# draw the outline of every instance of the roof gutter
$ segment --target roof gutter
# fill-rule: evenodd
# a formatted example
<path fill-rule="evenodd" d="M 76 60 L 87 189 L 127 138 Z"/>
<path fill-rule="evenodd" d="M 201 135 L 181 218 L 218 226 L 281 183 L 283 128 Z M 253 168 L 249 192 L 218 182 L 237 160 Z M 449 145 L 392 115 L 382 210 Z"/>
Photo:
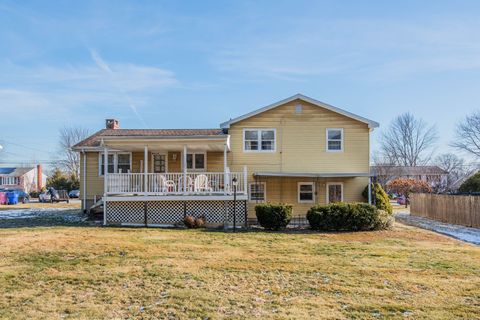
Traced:
<path fill-rule="evenodd" d="M 301 173 L 279 172 L 254 172 L 253 175 L 255 177 L 299 177 L 322 178 L 343 178 L 364 177 L 374 176 L 368 172 L 364 173 Z"/>

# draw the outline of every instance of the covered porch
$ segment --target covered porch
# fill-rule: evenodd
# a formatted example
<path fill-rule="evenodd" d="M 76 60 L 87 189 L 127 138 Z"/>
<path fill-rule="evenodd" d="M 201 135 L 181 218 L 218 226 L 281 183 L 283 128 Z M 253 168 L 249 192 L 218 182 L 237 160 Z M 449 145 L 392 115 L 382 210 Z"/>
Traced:
<path fill-rule="evenodd" d="M 212 138 L 154 139 L 136 138 L 120 139 L 110 138 L 102 140 L 102 151 L 99 156 L 99 173 L 104 177 L 104 200 L 113 200 L 120 197 L 124 200 L 157 199 L 167 198 L 171 200 L 195 200 L 199 199 L 226 200 L 233 200 L 234 196 L 239 200 L 247 200 L 247 168 L 237 172 L 231 172 L 228 166 L 228 155 L 230 151 L 229 135 Z"/>

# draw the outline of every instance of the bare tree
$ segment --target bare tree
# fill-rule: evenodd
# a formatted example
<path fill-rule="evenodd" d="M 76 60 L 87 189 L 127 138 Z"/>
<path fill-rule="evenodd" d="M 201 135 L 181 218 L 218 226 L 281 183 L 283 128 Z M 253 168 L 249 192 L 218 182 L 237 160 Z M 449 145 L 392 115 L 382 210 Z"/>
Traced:
<path fill-rule="evenodd" d="M 465 175 L 465 167 L 464 160 L 460 158 L 456 155 L 452 153 L 447 153 L 439 155 L 435 159 L 435 164 L 442 169 L 448 172 L 447 180 L 441 191 L 452 191 L 453 184 L 460 178 Z"/>
<path fill-rule="evenodd" d="M 385 189 L 388 182 L 392 180 L 396 177 L 395 173 L 395 164 L 391 162 L 387 159 L 382 158 L 378 153 L 372 154 L 373 166 L 371 172 L 375 177 L 376 181 Z"/>
<path fill-rule="evenodd" d="M 467 116 L 461 123 L 457 124 L 455 137 L 455 141 L 450 145 L 460 150 L 465 151 L 477 157 L 480 157 L 480 111 L 477 111 Z"/>
<path fill-rule="evenodd" d="M 430 126 L 421 119 L 416 119 L 411 113 L 406 113 L 396 117 L 382 134 L 380 140 L 380 150 L 385 160 L 390 163 L 397 165 L 408 166 L 414 166 L 423 165 L 429 162 L 433 154 L 433 148 L 438 140 L 437 131 L 435 126 Z"/>
<path fill-rule="evenodd" d="M 80 157 L 79 153 L 71 149 L 74 145 L 88 137 L 90 135 L 88 130 L 86 128 L 78 127 L 63 127 L 59 132 L 59 140 L 60 158 L 57 164 L 62 170 L 66 172 L 70 175 L 79 176 L 80 164 Z"/>

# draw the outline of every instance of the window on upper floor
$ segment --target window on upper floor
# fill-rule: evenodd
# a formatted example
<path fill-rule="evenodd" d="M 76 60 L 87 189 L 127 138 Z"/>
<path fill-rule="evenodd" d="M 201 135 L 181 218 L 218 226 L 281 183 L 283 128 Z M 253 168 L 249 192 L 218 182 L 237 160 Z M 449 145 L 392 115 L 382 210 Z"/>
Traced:
<path fill-rule="evenodd" d="M 327 137 L 326 146 L 328 152 L 339 152 L 343 151 L 344 145 L 343 147 L 344 142 L 343 135 L 343 129 L 341 128 L 328 128 L 326 133 Z"/>
<path fill-rule="evenodd" d="M 244 151 L 253 152 L 274 152 L 276 148 L 276 133 L 275 129 L 244 129 Z"/>

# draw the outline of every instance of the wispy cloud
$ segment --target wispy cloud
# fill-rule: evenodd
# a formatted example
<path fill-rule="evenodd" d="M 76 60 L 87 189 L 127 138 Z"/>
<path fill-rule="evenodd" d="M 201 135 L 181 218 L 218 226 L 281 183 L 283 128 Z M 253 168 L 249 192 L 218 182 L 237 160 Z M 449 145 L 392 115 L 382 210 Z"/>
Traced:
<path fill-rule="evenodd" d="M 54 66 L 44 65 L 29 67 L 12 64 L 3 65 L 0 77 L 0 102 L 22 113 L 36 111 L 39 117 L 52 112 L 74 115 L 74 111 L 81 109 L 85 110 L 92 106 L 102 106 L 104 110 L 113 110 L 124 107 L 129 109 L 132 113 L 143 125 L 147 125 L 138 110 L 161 91 L 180 85 L 173 72 L 156 67 L 139 65 L 127 63 L 107 63 L 98 52 L 90 49 L 92 64 Z"/>
<path fill-rule="evenodd" d="M 90 48 L 89 50 L 92 58 L 93 60 L 99 68 L 109 73 L 113 73 L 109 66 L 108 65 L 97 52 L 96 50 Z"/>
<path fill-rule="evenodd" d="M 95 49 L 89 49 L 93 60 L 100 69 L 107 73 L 111 75 L 111 80 L 119 86 L 119 92 L 124 96 L 127 101 L 128 106 L 136 117 L 141 122 L 144 127 L 148 127 L 143 117 L 142 117 L 133 101 L 132 97 L 128 93 L 128 89 L 122 86 L 123 85 L 122 81 L 117 81 L 122 79 L 118 77 L 116 71 L 115 73 Z M 165 76 L 169 76 L 169 72 L 162 72 Z M 163 76 L 159 78 L 164 78 Z"/>

